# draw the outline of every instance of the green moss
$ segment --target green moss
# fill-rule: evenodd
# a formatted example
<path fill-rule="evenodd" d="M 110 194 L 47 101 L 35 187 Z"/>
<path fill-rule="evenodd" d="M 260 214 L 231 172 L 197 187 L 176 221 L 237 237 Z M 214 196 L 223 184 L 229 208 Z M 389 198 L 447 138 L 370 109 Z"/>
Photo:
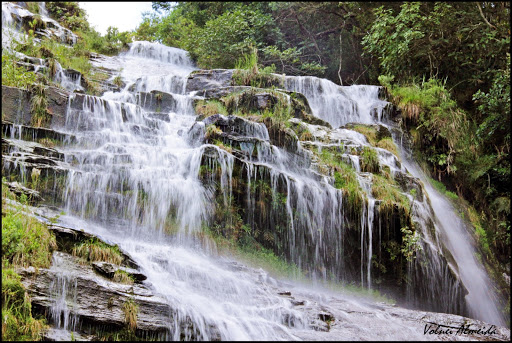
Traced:
<path fill-rule="evenodd" d="M 274 121 L 280 125 L 288 121 L 291 117 L 292 108 L 287 99 L 286 95 L 280 92 L 271 90 L 265 90 L 250 88 L 250 89 L 232 93 L 225 96 L 220 99 L 224 104 L 228 114 L 232 114 L 242 116 L 260 116 L 263 118 L 271 117 Z M 258 108 L 256 94 L 267 93 L 271 96 L 268 106 L 264 109 Z"/>
<path fill-rule="evenodd" d="M 378 173 L 380 171 L 380 167 L 378 157 L 376 151 L 372 148 L 365 146 L 364 146 L 361 153 L 360 158 L 361 167 L 361 171 L 366 172 Z"/>
<path fill-rule="evenodd" d="M 204 117 L 205 118 L 215 114 L 229 115 L 223 103 L 217 100 L 200 100 L 196 103 L 195 108 L 195 110 L 196 114 Z"/>
<path fill-rule="evenodd" d="M 475 230 L 475 234 L 477 238 L 477 240 L 481 247 L 484 253 L 488 256 L 491 254 L 487 235 L 486 231 L 481 224 L 480 217 L 476 211 L 472 206 L 467 207 L 469 219 Z"/>
<path fill-rule="evenodd" d="M 396 146 L 391 137 L 385 137 L 378 141 L 376 145 L 377 147 L 385 149 L 389 151 L 398 157 L 399 157 L 398 151 Z"/>
<path fill-rule="evenodd" d="M 403 213 L 406 217 L 410 217 L 410 202 L 407 196 L 400 191 L 398 186 L 395 182 L 384 177 L 379 175 L 373 174 L 372 177 L 372 190 L 371 188 L 372 196 L 376 199 L 381 200 L 380 209 L 381 211 L 392 212 L 394 207 L 396 206 L 402 214 Z"/>
<path fill-rule="evenodd" d="M 320 154 L 316 153 L 317 156 L 322 164 L 326 165 L 328 169 L 333 171 L 335 180 L 334 186 L 339 189 L 342 189 L 345 197 L 350 205 L 351 211 L 354 213 L 358 212 L 361 208 L 364 197 L 361 189 L 354 169 L 342 161 L 341 157 L 342 151 L 331 151 L 327 148 L 323 148 Z"/>
<path fill-rule="evenodd" d="M 255 241 L 253 237 L 247 236 L 244 240 L 240 242 L 230 239 L 224 237 L 211 228 L 204 226 L 202 231 L 213 240 L 220 252 L 230 254 L 238 260 L 250 266 L 265 269 L 270 275 L 289 278 L 299 280 L 307 280 L 304 274 L 295 264 L 287 262 L 283 257 L 276 256 L 271 250 L 265 248 L 259 243 Z"/>

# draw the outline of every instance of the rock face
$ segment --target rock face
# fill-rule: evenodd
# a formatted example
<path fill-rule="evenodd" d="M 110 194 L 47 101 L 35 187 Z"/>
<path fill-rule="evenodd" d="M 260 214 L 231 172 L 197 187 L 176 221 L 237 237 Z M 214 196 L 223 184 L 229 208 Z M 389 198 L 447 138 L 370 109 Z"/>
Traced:
<path fill-rule="evenodd" d="M 51 317 L 51 313 L 56 311 L 56 300 L 53 294 L 57 291 L 57 297 L 65 297 L 71 308 L 68 316 L 77 317 L 78 321 L 82 322 L 91 326 L 99 326 L 103 325 L 113 330 L 125 327 L 126 323 L 123 307 L 128 301 L 132 301 L 138 306 L 137 317 L 137 330 L 152 333 L 158 335 L 168 333 L 169 320 L 172 310 L 164 299 L 154 294 L 146 287 L 142 285 L 125 285 L 111 281 L 95 273 L 92 267 L 80 264 L 76 258 L 63 252 L 54 252 L 52 268 L 48 269 L 41 269 L 36 273 L 35 268 L 27 268 L 20 271 L 22 282 L 31 296 L 33 306 L 42 312 L 46 312 L 47 316 Z M 70 286 L 66 289 L 55 289 L 55 280 L 66 280 Z"/>
<path fill-rule="evenodd" d="M 2 85 L 2 101 L 3 121 L 29 126 L 31 125 L 32 119 L 30 107 L 31 92 L 14 87 L 10 87 Z M 65 121 L 66 111 L 67 113 L 68 100 L 70 95 L 69 92 L 52 86 L 46 88 L 46 94 L 48 101 L 48 111 L 51 116 L 51 121 L 46 128 L 48 128 L 52 125 L 57 125 L 62 126 Z"/>
<path fill-rule="evenodd" d="M 201 70 L 193 72 L 188 78 L 186 89 L 186 92 L 198 91 L 202 91 L 210 89 L 227 87 L 232 85 L 232 81 L 233 69 L 214 69 L 212 70 Z M 204 95 L 199 93 L 198 95 Z"/>

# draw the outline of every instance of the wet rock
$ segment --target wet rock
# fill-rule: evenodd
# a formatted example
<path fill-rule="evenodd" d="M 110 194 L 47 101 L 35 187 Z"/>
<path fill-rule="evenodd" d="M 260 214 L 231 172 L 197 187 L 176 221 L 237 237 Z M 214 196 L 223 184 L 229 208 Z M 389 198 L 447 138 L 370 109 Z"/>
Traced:
<path fill-rule="evenodd" d="M 116 271 L 120 270 L 125 272 L 133 277 L 135 281 L 141 282 L 147 279 L 145 275 L 134 269 L 130 268 L 121 267 L 111 263 L 107 262 L 93 262 L 92 264 L 95 269 L 101 274 L 106 276 L 109 278 L 113 278 Z"/>
<path fill-rule="evenodd" d="M 36 273 L 35 268 L 25 268 L 20 270 L 22 281 L 32 299 L 32 304 L 43 312 L 50 312 L 55 300 L 52 290 L 52 283 L 59 278 L 66 277 L 69 281 L 70 286 L 65 294 L 66 300 L 71 306 L 70 315 L 78 316 L 80 321 L 97 326 L 103 325 L 115 328 L 123 328 L 126 324 L 123 309 L 123 304 L 132 299 L 138 307 L 137 316 L 137 330 L 148 332 L 167 332 L 174 312 L 165 299 L 155 294 L 149 288 L 139 285 L 126 285 L 109 281 L 96 275 L 91 266 L 80 264 L 77 258 L 61 252 L 55 252 L 53 266 L 49 269 L 41 269 Z M 66 274 L 62 275 L 62 270 L 66 270 Z M 57 266 L 55 260 L 59 261 Z"/>
<path fill-rule="evenodd" d="M 409 192 L 414 189 L 415 191 L 416 189 L 416 199 L 423 199 L 423 187 L 420 182 L 420 180 L 408 174 L 403 173 L 398 171 L 399 172 L 396 172 L 394 177 L 397 182 L 400 186 L 403 191 L 405 192 Z"/>
<path fill-rule="evenodd" d="M 28 200 L 33 203 L 34 202 L 43 201 L 45 200 L 41 197 L 40 193 L 34 190 L 23 186 L 17 182 L 8 182 L 7 185 L 11 192 L 12 191 L 15 195 L 19 196 L 22 194 L 26 195 Z"/>
<path fill-rule="evenodd" d="M 219 88 L 231 86 L 231 82 L 234 69 L 214 69 L 212 70 L 202 70 L 196 71 L 190 74 L 188 78 L 186 88 L 186 92 L 199 91 L 203 91 L 209 89 L 215 88 Z"/>
<path fill-rule="evenodd" d="M 3 121 L 29 126 L 31 125 L 32 120 L 32 116 L 30 108 L 30 100 L 32 96 L 31 92 L 14 87 L 2 86 L 2 101 Z M 67 111 L 67 104 L 69 97 L 69 92 L 63 90 L 58 88 L 49 86 L 50 87 L 46 87 L 46 96 L 48 100 L 48 111 L 51 116 L 51 122 L 45 127 L 48 128 L 52 125 L 63 126 L 65 122 L 65 118 Z"/>
<path fill-rule="evenodd" d="M 113 246 L 112 243 L 84 231 L 73 228 L 60 226 L 52 223 L 48 223 L 48 229 L 54 232 L 59 250 L 64 252 L 71 253 L 74 246 L 78 243 L 98 239 L 102 241 L 108 245 Z M 121 265 L 129 268 L 133 273 L 140 274 L 140 273 L 136 271 L 139 267 L 135 261 L 127 254 L 122 249 L 118 247 L 124 259 Z M 144 281 L 143 277 L 138 275 L 137 278 Z"/>
<path fill-rule="evenodd" d="M 137 96 L 137 104 L 142 107 L 146 111 L 156 113 L 168 113 L 176 110 L 177 102 L 172 94 L 154 90 L 150 92 L 139 92 Z"/>
<path fill-rule="evenodd" d="M 226 96 L 230 94 L 245 91 L 250 89 L 253 87 L 245 86 L 226 86 L 228 87 L 210 88 L 209 88 L 197 91 L 196 95 L 204 97 L 206 99 L 218 99 L 222 97 Z"/>

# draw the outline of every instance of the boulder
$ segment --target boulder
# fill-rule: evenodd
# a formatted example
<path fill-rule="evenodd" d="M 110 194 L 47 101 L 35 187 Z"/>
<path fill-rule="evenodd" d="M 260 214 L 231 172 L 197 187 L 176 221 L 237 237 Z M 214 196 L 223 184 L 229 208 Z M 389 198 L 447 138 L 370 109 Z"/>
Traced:
<path fill-rule="evenodd" d="M 186 92 L 198 91 L 202 91 L 214 88 L 219 88 L 231 86 L 232 81 L 233 69 L 214 69 L 212 70 L 201 70 L 192 72 L 188 78 L 186 88 Z"/>
<path fill-rule="evenodd" d="M 177 101 L 172 94 L 164 92 L 154 90 L 150 92 L 139 92 L 137 95 L 137 104 L 142 107 L 145 111 L 149 112 L 158 113 L 168 113 L 172 111 L 176 111 L 177 105 Z"/>

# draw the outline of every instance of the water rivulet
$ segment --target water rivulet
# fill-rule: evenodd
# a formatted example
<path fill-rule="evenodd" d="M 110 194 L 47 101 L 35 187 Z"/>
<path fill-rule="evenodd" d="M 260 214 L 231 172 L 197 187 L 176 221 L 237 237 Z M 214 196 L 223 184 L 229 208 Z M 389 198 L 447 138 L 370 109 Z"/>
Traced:
<path fill-rule="evenodd" d="M 147 283 L 166 299 L 176 312 L 168 316 L 166 339 L 288 339 L 308 337 L 304 332 L 311 329 L 311 318 L 291 300 L 274 292 L 279 284 L 261 271 L 244 271 L 216 255 L 215 246 L 207 237 L 218 234 L 248 246 L 254 241 L 297 266 L 318 283 L 330 280 L 394 293 L 403 303 L 429 310 L 470 315 L 497 324 L 503 323 L 489 294 L 480 290 L 490 283 L 480 271 L 480 285 L 469 276 L 480 268 L 476 263 L 466 264 L 470 246 L 462 234 L 450 239 L 447 225 L 442 223 L 450 214 L 443 213 L 434 202 L 437 198 L 427 184 L 425 189 L 409 174 L 421 178 L 413 163 L 382 148 L 373 147 L 363 134 L 340 126 L 351 122 L 380 125 L 383 132 L 394 128 L 386 119 L 386 102 L 378 99 L 379 88 L 374 86 L 339 87 L 326 80 L 310 77 L 283 77 L 284 103 L 292 104 L 293 92 L 305 94 L 313 115 L 330 123 L 335 130 L 292 119 L 288 128 L 276 125 L 268 118 L 257 120 L 216 114 L 198 122 L 194 104 L 203 99 L 201 92 L 187 91 L 188 76 L 196 69 L 185 51 L 150 42 L 133 42 L 129 51 L 115 57 L 100 59 L 96 64 L 119 73 L 124 83 L 123 90 L 106 92 L 100 97 L 76 93 L 70 97 L 65 119 L 51 128 L 70 138 L 61 149 L 67 169 L 59 203 L 67 214 L 60 218 L 62 224 L 74 225 L 117 244 L 135 260 L 147 276 Z M 58 326 L 71 330 L 79 322 L 58 292 L 70 292 L 76 297 L 75 281 L 60 267 L 57 255 L 53 262 L 60 275 L 53 285 L 56 295 L 52 313 Z M 406 184 L 401 190 L 386 188 L 383 177 L 370 168 L 389 173 L 386 181 Z M 402 200 L 402 205 L 386 202 L 375 186 Z M 81 89 L 77 78 L 67 86 L 70 91 Z M 308 131 L 311 137 L 299 136 L 291 128 Z M 344 161 L 333 169 L 326 168 L 326 161 L 335 164 Z M 218 140 L 206 139 L 213 130 Z M 404 249 L 415 252 L 405 259 Z M 353 175 L 352 183 L 342 176 Z"/>

